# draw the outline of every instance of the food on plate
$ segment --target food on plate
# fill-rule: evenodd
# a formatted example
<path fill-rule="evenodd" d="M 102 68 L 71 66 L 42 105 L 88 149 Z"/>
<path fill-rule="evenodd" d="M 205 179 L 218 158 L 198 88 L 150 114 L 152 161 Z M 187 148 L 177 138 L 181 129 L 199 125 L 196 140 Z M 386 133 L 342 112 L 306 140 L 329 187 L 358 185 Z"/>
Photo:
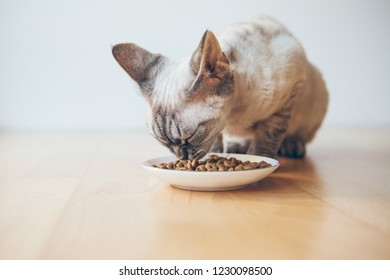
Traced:
<path fill-rule="evenodd" d="M 191 160 L 177 160 L 173 162 L 163 163 L 153 165 L 153 167 L 164 169 L 174 170 L 189 171 L 205 172 L 228 171 L 233 171 L 250 170 L 264 168 L 272 166 L 265 161 L 256 162 L 246 161 L 242 161 L 232 157 L 231 158 L 221 157 L 217 155 L 210 155 L 207 159 L 203 160 L 199 160 L 195 159 Z"/>

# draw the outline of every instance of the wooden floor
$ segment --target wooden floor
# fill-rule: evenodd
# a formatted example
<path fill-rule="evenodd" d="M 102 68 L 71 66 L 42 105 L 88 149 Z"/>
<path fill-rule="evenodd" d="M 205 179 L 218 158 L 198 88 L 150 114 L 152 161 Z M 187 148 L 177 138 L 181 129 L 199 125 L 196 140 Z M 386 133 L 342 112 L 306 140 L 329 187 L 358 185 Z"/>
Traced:
<path fill-rule="evenodd" d="M 146 133 L 64 134 L 0 133 L 0 259 L 390 259 L 390 129 L 335 129 L 323 128 L 308 149 L 308 156 L 303 160 L 281 159 L 281 167 L 271 176 L 242 190 L 227 192 L 195 192 L 176 189 L 145 175 L 140 165 L 141 160 L 170 154 Z"/>

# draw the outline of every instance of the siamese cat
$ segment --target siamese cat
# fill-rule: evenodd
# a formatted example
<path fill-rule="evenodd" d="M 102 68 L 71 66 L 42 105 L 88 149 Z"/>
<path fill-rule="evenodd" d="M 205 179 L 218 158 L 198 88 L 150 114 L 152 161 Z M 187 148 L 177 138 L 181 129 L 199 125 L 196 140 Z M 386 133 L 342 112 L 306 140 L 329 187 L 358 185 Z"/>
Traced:
<path fill-rule="evenodd" d="M 327 110 L 328 100 L 328 93 L 320 72 L 307 60 L 303 47 L 283 25 L 268 16 L 260 16 L 233 25 L 217 35 L 207 29 L 192 55 L 178 61 L 174 61 L 160 54 L 152 53 L 132 43 L 119 44 L 112 47 L 112 53 L 119 64 L 138 85 L 141 92 L 149 104 L 150 111 L 148 124 L 152 135 L 163 145 L 167 147 L 180 159 L 199 159 L 209 152 L 246 153 L 260 155 L 274 158 L 278 155 L 299 158 L 305 156 L 306 144 L 312 140 L 323 120 Z"/>

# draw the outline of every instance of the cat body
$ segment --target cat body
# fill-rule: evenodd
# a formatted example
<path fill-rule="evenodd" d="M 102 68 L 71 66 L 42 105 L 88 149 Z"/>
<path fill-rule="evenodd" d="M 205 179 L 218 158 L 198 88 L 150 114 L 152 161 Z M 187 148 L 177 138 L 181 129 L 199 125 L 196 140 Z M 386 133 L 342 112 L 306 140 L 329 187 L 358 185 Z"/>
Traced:
<path fill-rule="evenodd" d="M 150 130 L 157 140 L 167 147 L 179 158 L 199 158 L 205 155 L 208 151 L 249 153 L 273 157 L 277 154 L 294 157 L 304 157 L 306 143 L 312 140 L 326 113 L 328 101 L 328 94 L 320 73 L 307 59 L 302 46 L 280 23 L 269 17 L 260 16 L 231 26 L 217 36 L 210 31 L 206 31 L 198 47 L 191 56 L 180 61 L 173 61 L 159 54 L 153 54 L 133 44 L 120 44 L 113 47 L 113 54 L 117 61 L 137 83 L 150 106 L 149 123 Z"/>

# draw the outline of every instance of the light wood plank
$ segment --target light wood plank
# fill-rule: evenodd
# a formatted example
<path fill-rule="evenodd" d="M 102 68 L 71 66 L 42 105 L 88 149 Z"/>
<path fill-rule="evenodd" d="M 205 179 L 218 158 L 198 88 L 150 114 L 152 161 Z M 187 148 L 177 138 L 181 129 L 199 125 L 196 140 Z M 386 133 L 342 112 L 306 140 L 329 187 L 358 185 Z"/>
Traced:
<path fill-rule="evenodd" d="M 281 168 L 271 176 L 242 190 L 227 192 L 192 192 L 172 188 L 145 174 L 140 166 L 140 162 L 147 158 L 170 154 L 146 133 L 72 134 L 35 135 L 35 144 L 28 144 L 27 140 L 19 135 L 0 135 L 0 197 L 2 204 L 0 219 L 2 258 L 85 259 L 369 259 L 390 259 L 390 177 L 388 170 L 390 155 L 390 129 L 328 129 L 322 130 L 308 150 L 308 157 L 303 160 L 281 159 Z M 38 217 L 41 221 L 35 233 L 30 236 L 31 248 L 24 253 L 22 247 L 17 245 L 33 227 L 30 217 Z M 39 194 L 39 199 L 32 203 L 30 198 L 23 198 L 23 190 L 30 190 L 29 195 Z M 20 149 L 32 158 L 24 161 Z M 15 219 L 19 213 L 24 213 L 21 220 Z M 59 198 L 51 199 L 58 192 Z"/>
<path fill-rule="evenodd" d="M 78 179 L 20 179 L 2 187 L 0 195 L 0 259 L 32 259 L 39 258 L 52 231 L 56 224 L 59 220 L 63 210 L 71 197 L 79 181 Z"/>

